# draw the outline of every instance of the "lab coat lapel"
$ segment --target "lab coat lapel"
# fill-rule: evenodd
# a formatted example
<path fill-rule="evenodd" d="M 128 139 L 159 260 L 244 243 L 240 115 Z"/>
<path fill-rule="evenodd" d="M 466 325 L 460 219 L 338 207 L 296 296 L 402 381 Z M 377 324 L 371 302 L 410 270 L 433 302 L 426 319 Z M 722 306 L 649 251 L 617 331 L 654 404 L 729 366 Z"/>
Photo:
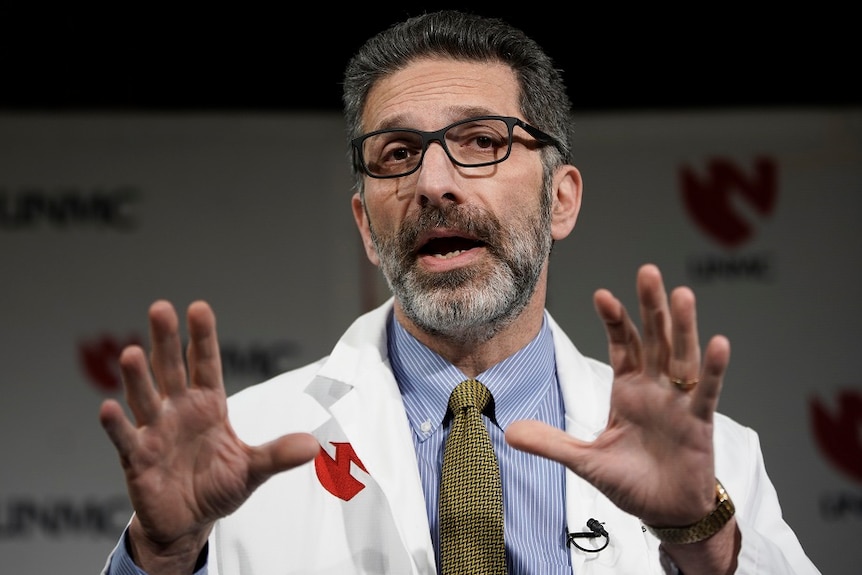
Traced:
<path fill-rule="evenodd" d="M 365 486 L 345 507 L 345 524 L 355 515 L 357 524 L 366 521 L 364 532 L 350 537 L 378 540 L 393 558 L 385 572 L 434 573 L 434 557 L 421 483 L 409 424 L 398 387 L 386 358 L 385 307 L 367 316 L 367 321 L 353 326 L 344 336 L 309 389 L 327 390 L 324 394 L 327 408 L 333 417 L 323 435 L 342 436 L 338 441 L 348 443 L 356 459 L 350 473 Z M 388 529 L 398 541 L 381 541 Z M 373 524 L 368 524 L 368 517 L 373 517 Z M 369 545 L 359 545 L 367 550 Z"/>

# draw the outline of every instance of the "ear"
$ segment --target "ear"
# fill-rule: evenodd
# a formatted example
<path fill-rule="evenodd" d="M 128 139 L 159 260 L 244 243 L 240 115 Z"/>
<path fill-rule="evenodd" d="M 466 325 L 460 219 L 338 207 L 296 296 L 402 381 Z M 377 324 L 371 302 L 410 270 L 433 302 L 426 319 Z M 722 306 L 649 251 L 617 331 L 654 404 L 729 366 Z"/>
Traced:
<path fill-rule="evenodd" d="M 373 243 L 371 236 L 370 224 L 367 212 L 359 192 L 355 192 L 352 198 L 352 208 L 355 221 L 358 229 L 368 258 L 373 265 L 379 266 L 380 261 Z"/>
<path fill-rule="evenodd" d="M 581 207 L 582 187 L 582 181 L 580 173 L 576 167 L 567 164 L 558 168 L 555 174 L 553 185 L 554 193 L 551 223 L 551 232 L 554 240 L 559 240 L 568 236 L 574 227 Z"/>

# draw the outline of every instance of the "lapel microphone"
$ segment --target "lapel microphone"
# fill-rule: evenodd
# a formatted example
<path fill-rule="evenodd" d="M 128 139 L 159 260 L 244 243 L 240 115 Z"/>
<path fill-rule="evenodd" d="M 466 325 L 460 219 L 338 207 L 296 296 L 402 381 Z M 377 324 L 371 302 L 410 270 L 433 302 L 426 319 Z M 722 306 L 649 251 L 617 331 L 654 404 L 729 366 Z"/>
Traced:
<path fill-rule="evenodd" d="M 606 548 L 609 542 L 609 535 L 601 522 L 594 518 L 590 518 L 587 522 L 587 528 L 591 531 L 583 532 L 578 532 L 572 533 L 567 530 L 566 544 L 569 546 L 573 545 L 577 548 L 583 551 L 593 553 L 598 552 Z M 582 538 L 594 539 L 599 537 L 604 537 L 606 542 L 600 547 L 592 549 L 582 547 L 575 539 Z"/>

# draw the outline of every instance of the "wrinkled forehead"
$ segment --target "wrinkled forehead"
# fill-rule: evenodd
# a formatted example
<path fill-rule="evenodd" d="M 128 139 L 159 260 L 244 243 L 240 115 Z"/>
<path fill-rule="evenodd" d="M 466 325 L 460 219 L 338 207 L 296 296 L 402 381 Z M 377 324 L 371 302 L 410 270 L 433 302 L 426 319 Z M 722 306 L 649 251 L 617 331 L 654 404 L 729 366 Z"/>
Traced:
<path fill-rule="evenodd" d="M 402 127 L 426 130 L 436 130 L 455 121 L 477 115 L 497 115 L 521 117 L 520 102 L 520 89 L 515 72 L 508 66 L 498 61 L 488 62 L 467 61 L 445 58 L 424 58 L 411 62 L 395 72 L 378 80 L 369 91 L 363 110 L 362 121 L 363 133 L 386 128 Z"/>

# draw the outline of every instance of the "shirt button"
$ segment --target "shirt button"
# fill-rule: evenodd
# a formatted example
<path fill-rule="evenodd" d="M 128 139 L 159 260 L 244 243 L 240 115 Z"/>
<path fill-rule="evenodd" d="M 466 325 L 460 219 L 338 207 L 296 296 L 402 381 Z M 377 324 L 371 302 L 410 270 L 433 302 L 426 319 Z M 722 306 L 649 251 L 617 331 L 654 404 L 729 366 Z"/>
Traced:
<path fill-rule="evenodd" d="M 426 434 L 430 432 L 432 427 L 430 420 L 427 420 L 422 423 L 421 422 L 420 429 L 421 431 Z"/>

